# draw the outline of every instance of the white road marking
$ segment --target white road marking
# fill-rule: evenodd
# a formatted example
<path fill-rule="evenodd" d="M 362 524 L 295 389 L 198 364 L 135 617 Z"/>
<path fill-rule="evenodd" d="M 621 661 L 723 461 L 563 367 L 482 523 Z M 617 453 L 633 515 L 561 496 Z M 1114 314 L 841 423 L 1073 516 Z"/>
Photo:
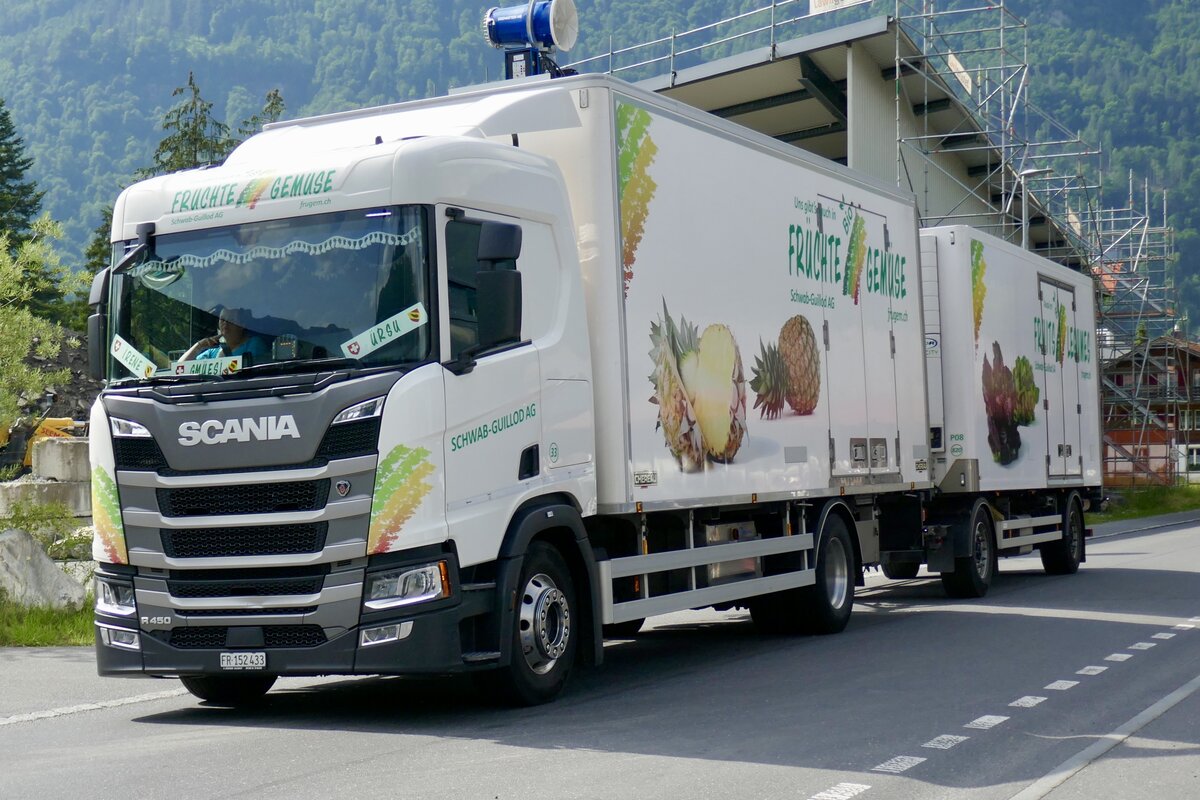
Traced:
<path fill-rule="evenodd" d="M 809 800 L 848 800 L 870 789 L 869 785 L 850 783 L 841 783 L 810 797 Z"/>
<path fill-rule="evenodd" d="M 1060 765 L 1043 777 L 1012 797 L 1011 800 L 1040 800 L 1091 763 L 1200 689 L 1200 674 L 1187 683 L 1161 699 L 1110 733 L 1102 736 L 1094 743 Z"/>
<path fill-rule="evenodd" d="M 897 756 L 883 763 L 872 768 L 872 771 L 883 772 L 897 774 L 901 773 L 923 762 L 928 759 L 922 757 L 906 756 Z"/>
<path fill-rule="evenodd" d="M 1175 637 L 1177 635 L 1173 633 L 1160 632 L 1153 635 L 1152 638 L 1157 639 L 1164 640 L 1168 640 Z"/>
<path fill-rule="evenodd" d="M 1116 653 L 1105 657 L 1105 661 L 1122 662 L 1132 659 L 1132 654 L 1124 653 Z"/>
<path fill-rule="evenodd" d="M 1173 630 L 1182 631 L 1192 630 L 1196 626 L 1189 624 L 1178 624 L 1173 626 Z"/>
<path fill-rule="evenodd" d="M 103 701 L 22 714 L 0 718 L 0 726 L 5 726 L 20 723 L 71 715 L 84 712 L 112 708 L 180 696 L 188 693 L 183 689 L 174 690 L 133 696 L 111 700 Z"/>
<path fill-rule="evenodd" d="M 1008 716 L 984 715 L 963 726 L 963 727 L 972 729 L 987 730 L 1008 720 Z"/>
<path fill-rule="evenodd" d="M 1063 691 L 1068 690 L 1079 684 L 1079 681 L 1063 680 L 1058 680 L 1044 687 L 1044 689 L 1049 690 Z"/>
<path fill-rule="evenodd" d="M 1089 666 L 1077 671 L 1076 674 L 1090 676 L 1098 675 L 1107 670 L 1109 667 L 1101 666 Z"/>
<path fill-rule="evenodd" d="M 1148 650 L 1156 646 L 1156 643 L 1150 642 L 1139 642 L 1129 646 L 1128 649 L 1137 650 Z"/>
<path fill-rule="evenodd" d="M 969 739 L 971 737 L 952 735 L 941 735 L 922 745 L 922 747 L 933 749 L 947 750 Z"/>
<path fill-rule="evenodd" d="M 1010 707 L 1031 708 L 1045 701 L 1048 698 L 1037 696 L 1024 696 L 1014 701 L 1009 704 Z"/>

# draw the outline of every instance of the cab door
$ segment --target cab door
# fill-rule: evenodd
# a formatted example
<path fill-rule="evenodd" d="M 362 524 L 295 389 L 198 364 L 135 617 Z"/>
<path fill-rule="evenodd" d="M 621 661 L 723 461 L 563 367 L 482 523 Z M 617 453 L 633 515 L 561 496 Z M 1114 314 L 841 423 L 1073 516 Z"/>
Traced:
<path fill-rule="evenodd" d="M 440 332 L 445 385 L 446 425 L 444 443 L 446 470 L 446 510 L 450 536 L 456 543 L 464 563 L 495 557 L 496 526 L 506 524 L 509 509 L 522 482 L 538 474 L 540 463 L 538 444 L 541 438 L 540 399 L 541 373 L 537 348 L 527 341 L 477 356 L 469 369 L 458 363 L 464 352 L 478 343 L 478 309 L 489 300 L 476 287 L 476 273 L 485 267 L 477 259 L 480 232 L 485 221 L 520 225 L 520 221 L 489 213 L 439 206 L 436 211 L 438 252 Z M 519 269 L 520 261 L 496 263 L 495 269 Z"/>

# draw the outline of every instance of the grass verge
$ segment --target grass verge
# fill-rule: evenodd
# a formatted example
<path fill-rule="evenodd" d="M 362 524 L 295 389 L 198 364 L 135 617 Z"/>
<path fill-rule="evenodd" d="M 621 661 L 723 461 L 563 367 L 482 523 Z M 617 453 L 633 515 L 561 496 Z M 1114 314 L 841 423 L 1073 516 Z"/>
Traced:
<path fill-rule="evenodd" d="M 81 610 L 77 611 L 25 607 L 6 599 L 0 599 L 0 646 L 9 647 L 75 646 L 92 644 L 94 640 L 92 603 L 90 596 Z"/>
<path fill-rule="evenodd" d="M 1200 508 L 1200 485 L 1188 486 L 1158 486 L 1128 489 L 1113 490 L 1109 493 L 1114 499 L 1107 512 L 1089 512 L 1086 516 L 1087 524 L 1094 524 L 1181 512 Z"/>

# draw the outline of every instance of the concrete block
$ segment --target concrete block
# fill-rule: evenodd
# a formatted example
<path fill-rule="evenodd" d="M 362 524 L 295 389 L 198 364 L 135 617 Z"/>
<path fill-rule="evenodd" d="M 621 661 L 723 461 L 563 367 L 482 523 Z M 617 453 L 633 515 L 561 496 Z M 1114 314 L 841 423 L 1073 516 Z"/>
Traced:
<path fill-rule="evenodd" d="M 91 517 L 91 498 L 89 482 L 55 482 L 23 479 L 16 481 L 0 484 L 0 518 L 9 515 L 14 503 L 22 500 L 39 504 L 54 502 L 62 502 L 72 515 L 78 517 Z"/>
<path fill-rule="evenodd" d="M 35 477 L 59 481 L 90 482 L 90 466 L 88 452 L 88 439 L 80 437 L 70 438 L 46 438 L 34 443 L 32 458 L 32 473 Z"/>

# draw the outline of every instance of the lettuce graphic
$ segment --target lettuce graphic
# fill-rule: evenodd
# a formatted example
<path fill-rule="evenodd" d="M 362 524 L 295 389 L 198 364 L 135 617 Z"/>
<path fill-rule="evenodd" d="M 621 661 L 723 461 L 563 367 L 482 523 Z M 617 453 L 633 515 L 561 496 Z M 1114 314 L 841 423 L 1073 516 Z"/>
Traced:
<path fill-rule="evenodd" d="M 1035 382 L 1031 362 L 1024 356 L 1019 356 L 1016 361 L 1013 368 L 1013 379 L 1017 396 L 1014 417 L 1017 424 L 1027 426 L 1033 423 L 1037 403 L 1040 396 L 1040 391 Z"/>
<path fill-rule="evenodd" d="M 648 131 L 651 121 L 649 113 L 643 109 L 619 102 L 617 107 L 618 177 L 624 292 L 628 295 L 637 249 L 643 236 L 650 202 L 657 187 L 648 170 L 656 155 L 658 149 Z"/>
<path fill-rule="evenodd" d="M 435 471 L 434 465 L 426 460 L 430 453 L 424 448 L 411 449 L 400 445 L 390 451 L 379 466 L 377 472 L 368 542 L 368 554 L 390 552 L 402 527 L 415 513 L 424 498 L 434 488 L 423 480 Z"/>

